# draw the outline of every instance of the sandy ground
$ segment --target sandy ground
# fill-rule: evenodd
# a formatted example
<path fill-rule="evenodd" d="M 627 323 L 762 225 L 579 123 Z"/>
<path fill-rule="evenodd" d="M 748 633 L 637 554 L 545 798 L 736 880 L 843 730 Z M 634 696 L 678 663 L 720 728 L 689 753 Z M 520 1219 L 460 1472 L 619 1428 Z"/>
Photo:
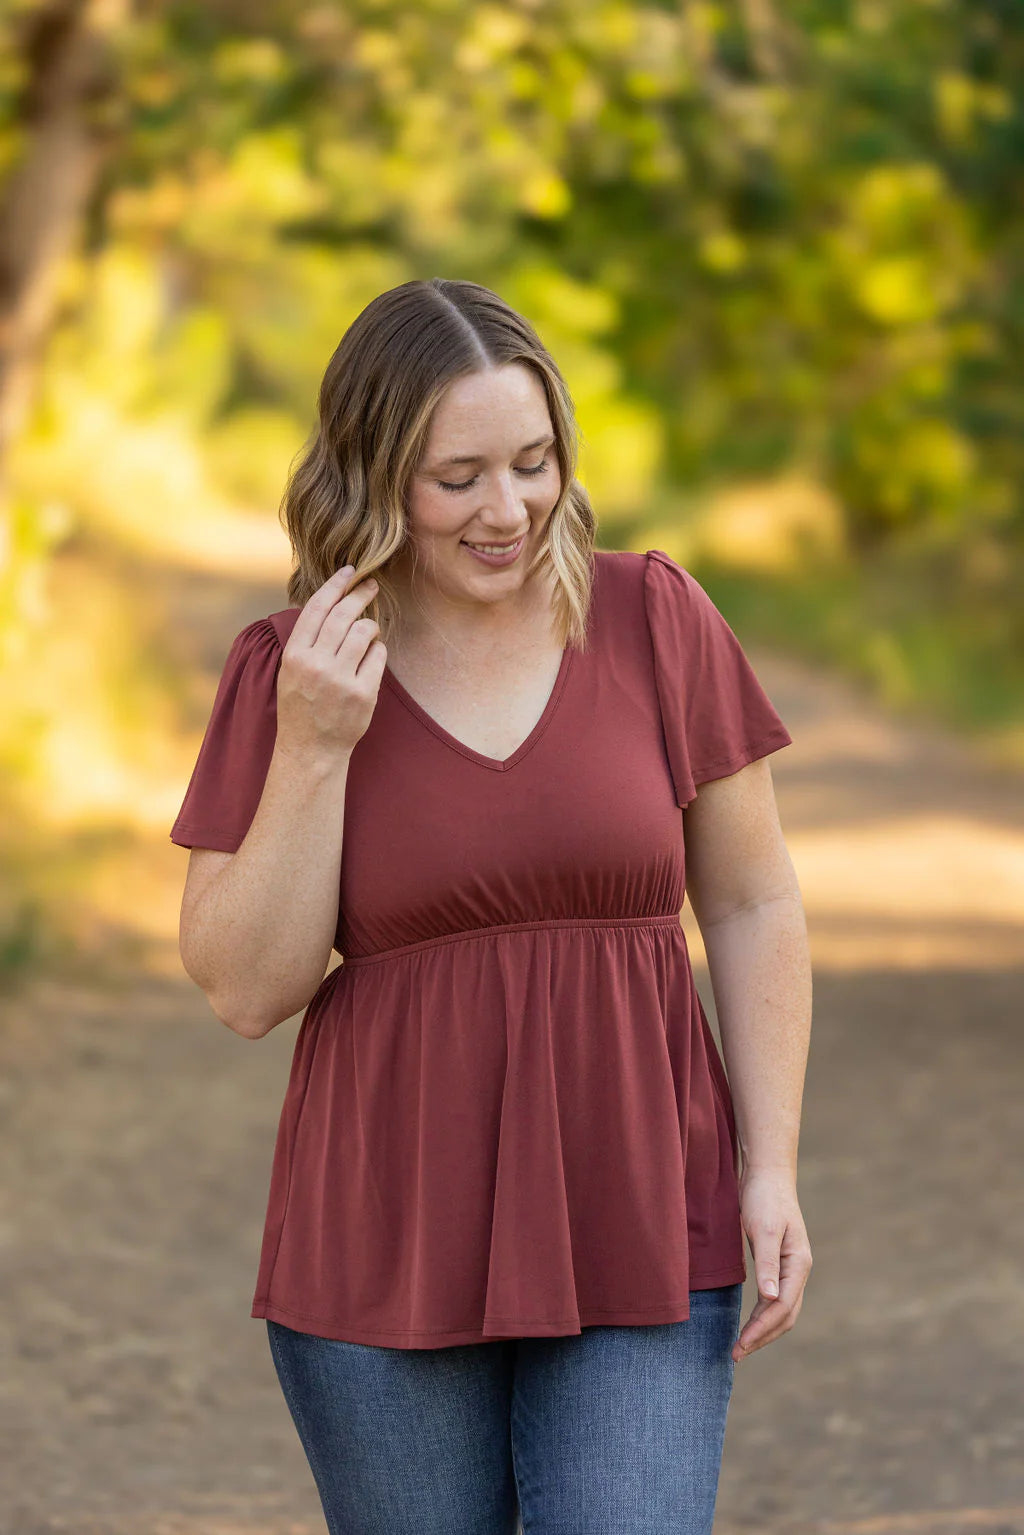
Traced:
<path fill-rule="evenodd" d="M 751 656 L 797 743 L 772 759 L 783 823 L 804 891 L 815 963 L 815 1017 L 801 1141 L 800 1192 L 816 1260 L 798 1327 L 738 1366 L 719 1493 L 716 1535 L 947 1535 L 1024 1533 L 1024 1224 L 1021 1220 L 1021 1067 L 1024 1062 L 1024 780 L 983 767 L 948 737 L 887 719 L 848 686 L 755 651 Z M 145 849 L 145 960 L 100 986 L 38 981 L 3 1002 L 0 1014 L 0 1105 L 3 1114 L 0 1525 L 3 1535 L 321 1535 L 325 1527 L 315 1488 L 273 1372 L 263 1323 L 249 1318 L 277 1117 L 299 1018 L 254 1044 L 227 1032 L 180 968 L 176 947 L 177 901 L 188 855 L 160 837 Z M 218 666 L 232 634 L 264 606 L 221 615 L 208 660 Z"/>

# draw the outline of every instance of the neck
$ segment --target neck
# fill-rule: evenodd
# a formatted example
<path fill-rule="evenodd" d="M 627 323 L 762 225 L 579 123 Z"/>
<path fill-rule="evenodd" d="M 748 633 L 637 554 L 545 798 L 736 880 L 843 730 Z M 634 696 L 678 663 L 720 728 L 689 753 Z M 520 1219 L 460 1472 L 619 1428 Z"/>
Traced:
<path fill-rule="evenodd" d="M 402 650 L 441 655 L 486 650 L 493 644 L 503 644 L 512 639 L 543 638 L 545 643 L 553 636 L 553 572 L 549 569 L 541 572 L 524 587 L 495 602 L 453 602 L 438 591 L 421 570 L 414 581 L 407 566 L 392 567 L 389 574 L 393 580 L 402 616 L 388 646 L 397 656 Z"/>

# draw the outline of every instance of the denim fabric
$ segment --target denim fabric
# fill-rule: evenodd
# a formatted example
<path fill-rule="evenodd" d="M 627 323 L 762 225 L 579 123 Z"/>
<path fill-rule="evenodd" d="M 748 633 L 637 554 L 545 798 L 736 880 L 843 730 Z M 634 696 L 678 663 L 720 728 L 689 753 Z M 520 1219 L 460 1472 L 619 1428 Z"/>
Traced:
<path fill-rule="evenodd" d="M 594 1535 L 711 1535 L 734 1365 L 730 1352 L 739 1332 L 743 1285 L 690 1291 L 691 1315 L 687 1321 L 647 1326 L 592 1326 L 577 1335 L 500 1340 L 434 1349 L 400 1349 L 325 1339 L 266 1321 L 271 1353 L 283 1392 L 319 1492 L 331 1535 Z"/>

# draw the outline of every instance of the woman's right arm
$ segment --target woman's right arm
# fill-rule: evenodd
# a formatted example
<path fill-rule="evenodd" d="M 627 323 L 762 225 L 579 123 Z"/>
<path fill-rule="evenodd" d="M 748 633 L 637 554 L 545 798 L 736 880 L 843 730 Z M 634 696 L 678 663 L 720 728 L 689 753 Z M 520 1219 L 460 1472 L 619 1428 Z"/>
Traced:
<path fill-rule="evenodd" d="M 216 1016 L 243 1037 L 258 1038 L 305 1007 L 326 974 L 337 926 L 347 760 L 305 764 L 275 749 L 260 804 L 248 834 L 235 854 L 196 847 L 190 855 L 179 928 L 179 950 L 185 970 L 204 992 Z"/>
<path fill-rule="evenodd" d="M 201 847 L 192 849 L 181 911 L 178 947 L 185 970 L 205 993 L 216 1016 L 237 1034 L 257 1039 L 306 1006 L 326 974 L 338 920 L 345 797 L 351 751 L 370 722 L 387 656 L 375 620 L 358 617 L 375 593 L 376 583 L 364 581 L 345 593 L 346 572 L 331 577 L 307 602 L 283 651 L 277 684 L 277 737 L 260 800 L 248 832 L 234 854 Z"/>

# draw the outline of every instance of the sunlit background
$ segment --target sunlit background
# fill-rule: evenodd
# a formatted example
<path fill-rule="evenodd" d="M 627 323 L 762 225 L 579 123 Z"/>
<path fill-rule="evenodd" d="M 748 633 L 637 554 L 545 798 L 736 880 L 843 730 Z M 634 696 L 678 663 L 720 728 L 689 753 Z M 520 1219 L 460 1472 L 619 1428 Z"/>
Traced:
<path fill-rule="evenodd" d="M 314 422 L 317 383 L 349 322 L 380 291 L 415 277 L 467 278 L 494 288 L 533 322 L 568 378 L 583 434 L 581 470 L 607 548 L 664 549 L 698 576 L 741 637 L 796 743 L 772 761 L 786 834 L 806 898 L 818 982 L 801 1177 L 818 1287 L 795 1332 L 739 1368 L 716 1526 L 725 1531 L 1024 1531 L 1020 1357 L 1024 1327 L 1016 1166 L 1024 922 L 1024 7 L 1016 0 L 754 0 L 628 4 L 618 0 L 320 0 L 5 0 L 0 17 L 0 965 L 6 1102 L 17 1130 L 14 1188 L 32 1191 L 14 1270 L 21 1333 L 56 1332 L 66 1374 L 12 1416 L 24 1439 L 20 1530 L 189 1531 L 253 1535 L 320 1530 L 310 1481 L 245 1310 L 292 1024 L 255 1049 L 223 1031 L 180 971 L 176 924 L 187 855 L 168 843 L 231 639 L 245 623 L 284 606 L 291 554 L 277 512 L 288 468 Z M 117 1295 L 118 1322 L 96 1310 L 96 1293 Z M 254 1393 L 260 1430 L 249 1444 L 243 1419 Z"/>

